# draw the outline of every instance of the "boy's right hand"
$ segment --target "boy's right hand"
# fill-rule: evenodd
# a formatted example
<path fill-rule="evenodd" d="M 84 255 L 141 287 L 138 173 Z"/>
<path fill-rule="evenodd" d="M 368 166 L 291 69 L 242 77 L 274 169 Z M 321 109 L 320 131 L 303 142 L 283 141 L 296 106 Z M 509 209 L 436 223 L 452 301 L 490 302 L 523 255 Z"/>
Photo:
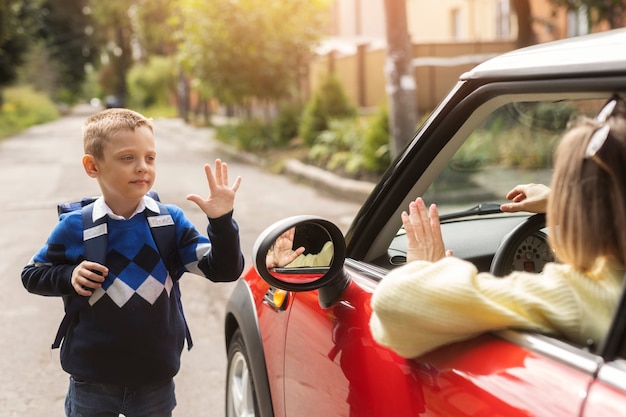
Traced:
<path fill-rule="evenodd" d="M 108 273 L 108 269 L 106 266 L 93 262 L 85 260 L 75 267 L 72 273 L 71 280 L 72 285 L 77 294 L 83 296 L 91 296 L 94 290 L 101 287 L 104 280 Z"/>

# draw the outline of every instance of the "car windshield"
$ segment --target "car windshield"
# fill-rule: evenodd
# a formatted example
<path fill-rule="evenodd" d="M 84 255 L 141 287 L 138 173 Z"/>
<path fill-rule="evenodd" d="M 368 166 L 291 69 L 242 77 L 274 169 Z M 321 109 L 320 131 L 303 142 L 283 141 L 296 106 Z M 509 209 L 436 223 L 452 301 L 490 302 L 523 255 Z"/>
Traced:
<path fill-rule="evenodd" d="M 473 131 L 443 169 L 424 195 L 425 201 L 437 203 L 442 214 L 466 210 L 476 205 L 487 202 L 504 202 L 506 193 L 519 183 L 537 183 L 550 184 L 553 160 L 553 152 L 564 131 L 581 115 L 594 116 L 605 100 L 562 100 L 557 102 L 515 102 L 502 106 L 488 116 L 478 128 Z"/>

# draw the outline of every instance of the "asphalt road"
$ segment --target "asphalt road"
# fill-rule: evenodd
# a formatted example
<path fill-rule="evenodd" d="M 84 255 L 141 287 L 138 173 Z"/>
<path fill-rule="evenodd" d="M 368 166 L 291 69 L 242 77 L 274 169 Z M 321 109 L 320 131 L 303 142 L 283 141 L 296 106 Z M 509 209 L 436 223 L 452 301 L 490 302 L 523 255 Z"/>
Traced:
<path fill-rule="evenodd" d="M 57 220 L 56 203 L 99 194 L 97 183 L 83 172 L 80 161 L 82 154 L 81 126 L 86 116 L 92 109 L 85 107 L 70 116 L 51 123 L 34 127 L 23 133 L 0 142 L 0 277 L 4 286 L 0 292 L 1 349 L 0 396 L 0 417 L 64 417 L 63 406 L 68 376 L 61 370 L 57 350 L 51 350 L 50 345 L 63 314 L 61 299 L 30 294 L 21 285 L 20 272 L 33 254 L 44 242 Z M 209 192 L 202 166 L 220 157 L 228 163 L 232 181 L 239 174 L 243 179 L 235 204 L 235 219 L 239 222 L 243 249 L 246 258 L 246 270 L 250 267 L 251 251 L 255 240 L 262 230 L 276 221 L 287 216 L 303 214 L 316 214 L 332 220 L 345 231 L 360 206 L 359 202 L 342 200 L 313 187 L 297 183 L 286 177 L 269 173 L 253 164 L 239 162 L 211 139 L 211 130 L 192 128 L 175 119 L 155 120 L 158 157 L 156 189 L 162 201 L 180 205 L 200 230 L 205 230 L 207 221 L 202 212 L 192 203 L 184 200 L 188 193 L 204 194 Z M 178 404 L 173 416 L 196 417 L 220 417 L 224 415 L 226 357 L 222 327 L 224 306 L 234 284 L 216 284 L 194 275 L 187 274 L 181 283 L 186 314 L 194 340 L 194 349 L 183 352 L 181 372 L 175 378 Z"/>

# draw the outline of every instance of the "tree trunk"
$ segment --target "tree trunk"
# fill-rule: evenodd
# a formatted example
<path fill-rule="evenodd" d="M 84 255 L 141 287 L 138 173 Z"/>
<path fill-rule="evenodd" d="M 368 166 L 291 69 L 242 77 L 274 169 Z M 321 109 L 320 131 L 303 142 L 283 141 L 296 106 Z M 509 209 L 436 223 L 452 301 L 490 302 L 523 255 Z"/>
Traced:
<path fill-rule="evenodd" d="M 536 43 L 536 37 L 532 27 L 532 18 L 529 0 L 511 0 L 511 4 L 517 15 L 518 32 L 516 44 L 517 48 L 532 45 Z"/>
<path fill-rule="evenodd" d="M 190 90 L 188 82 L 183 69 L 179 68 L 178 78 L 177 85 L 177 93 L 176 97 L 178 113 L 178 116 L 182 118 L 185 122 L 189 122 L 189 111 L 191 106 L 190 101 Z"/>
<path fill-rule="evenodd" d="M 415 133 L 417 121 L 416 90 L 416 84 L 412 64 L 412 47 L 408 31 L 406 11 L 406 0 L 385 0 L 386 29 L 387 39 L 387 52 L 385 73 L 386 77 L 386 85 L 389 107 L 389 119 L 391 136 L 390 151 L 393 159 L 410 141 Z"/>
<path fill-rule="evenodd" d="M 122 53 L 114 60 L 115 70 L 117 78 L 117 82 L 116 95 L 122 108 L 127 106 L 128 93 L 127 89 L 126 76 L 127 69 L 130 65 L 130 48 L 126 47 L 128 41 L 125 36 L 124 29 L 120 23 L 116 23 L 115 28 L 116 38 L 116 42 Z"/>
<path fill-rule="evenodd" d="M 607 14 L 607 18 L 610 28 L 613 29 L 624 27 L 624 19 L 626 12 L 626 6 L 622 2 L 609 0 L 605 1 L 606 5 Z"/>

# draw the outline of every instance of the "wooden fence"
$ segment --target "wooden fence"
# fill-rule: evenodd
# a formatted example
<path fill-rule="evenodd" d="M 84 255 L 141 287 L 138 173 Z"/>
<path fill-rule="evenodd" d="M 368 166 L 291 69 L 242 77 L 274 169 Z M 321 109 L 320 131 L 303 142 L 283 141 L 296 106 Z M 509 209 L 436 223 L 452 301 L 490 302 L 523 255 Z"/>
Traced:
<path fill-rule="evenodd" d="M 412 60 L 417 87 L 417 104 L 419 112 L 427 112 L 433 109 L 447 94 L 455 84 L 461 74 L 491 57 L 514 49 L 514 41 L 500 41 L 490 42 L 413 44 L 413 60 Z M 386 102 L 387 98 L 385 91 L 385 49 L 365 44 L 356 47 L 353 53 L 342 54 L 332 51 L 318 57 L 310 66 L 307 91 L 314 91 L 329 73 L 334 73 L 344 87 L 346 93 L 355 105 L 363 109 L 376 107 Z"/>

